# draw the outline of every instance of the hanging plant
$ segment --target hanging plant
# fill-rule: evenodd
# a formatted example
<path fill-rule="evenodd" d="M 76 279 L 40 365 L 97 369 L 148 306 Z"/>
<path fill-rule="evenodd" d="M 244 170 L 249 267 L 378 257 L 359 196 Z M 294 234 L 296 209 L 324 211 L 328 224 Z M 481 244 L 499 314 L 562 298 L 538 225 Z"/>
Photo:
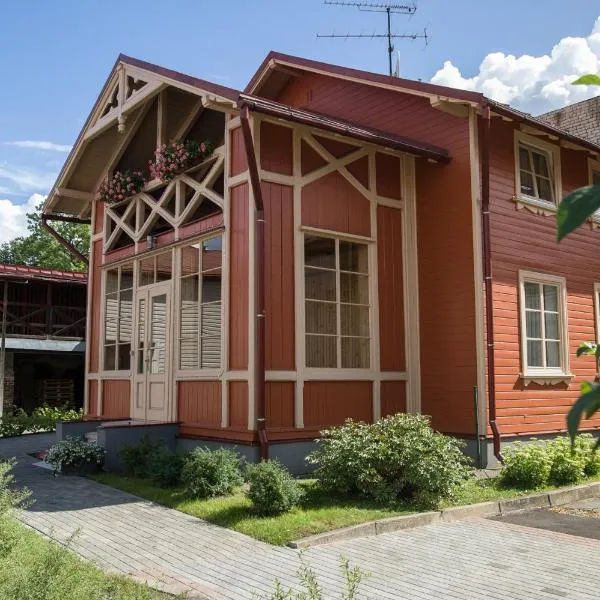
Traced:
<path fill-rule="evenodd" d="M 139 192 L 145 185 L 147 179 L 142 171 L 136 171 L 126 170 L 125 172 L 117 171 L 113 174 L 112 178 L 104 180 L 98 191 L 98 195 L 101 200 L 110 204 L 119 202 Z"/>
<path fill-rule="evenodd" d="M 162 181 L 171 181 L 178 173 L 192 165 L 194 161 L 202 160 L 209 156 L 213 152 L 212 144 L 208 141 L 198 142 L 194 140 L 186 140 L 183 142 L 177 142 L 169 144 L 165 144 L 155 151 L 155 159 L 149 162 L 149 169 L 151 177 Z"/>

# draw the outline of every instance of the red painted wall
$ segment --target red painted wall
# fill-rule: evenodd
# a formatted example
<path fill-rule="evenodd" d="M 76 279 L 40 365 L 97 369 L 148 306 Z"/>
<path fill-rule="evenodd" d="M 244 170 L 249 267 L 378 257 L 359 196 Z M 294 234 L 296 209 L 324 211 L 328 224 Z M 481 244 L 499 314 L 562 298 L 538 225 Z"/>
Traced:
<path fill-rule="evenodd" d="M 102 399 L 102 416 L 105 418 L 126 418 L 130 417 L 130 380 L 111 380 L 107 379 L 102 381 L 103 390 Z"/>

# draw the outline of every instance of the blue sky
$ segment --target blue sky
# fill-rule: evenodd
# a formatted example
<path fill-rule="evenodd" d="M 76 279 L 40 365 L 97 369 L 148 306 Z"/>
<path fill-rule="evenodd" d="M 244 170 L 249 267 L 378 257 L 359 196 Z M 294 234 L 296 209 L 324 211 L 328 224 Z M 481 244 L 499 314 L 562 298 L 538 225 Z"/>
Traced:
<path fill-rule="evenodd" d="M 370 33 L 385 30 L 384 15 L 325 5 L 319 0 L 223 0 L 216 2 L 205 0 L 118 0 L 27 0 L 0 2 L 0 133 L 0 242 L 22 232 L 25 206 L 35 204 L 49 189 L 66 155 L 64 146 L 72 145 L 119 51 L 232 87 L 243 87 L 270 49 L 379 72 L 387 71 L 386 42 L 367 40 L 337 41 L 315 39 L 315 33 Z M 569 82 L 575 70 L 595 65 L 600 71 L 600 22 L 595 35 L 590 35 L 600 14 L 597 0 L 540 0 L 536 2 L 473 0 L 416 0 L 418 10 L 414 17 L 394 16 L 393 30 L 398 33 L 427 30 L 432 38 L 426 48 L 422 41 L 398 41 L 402 76 L 476 89 L 531 112 L 542 112 L 590 94 L 591 90 L 570 91 Z M 17 142 L 41 142 L 46 144 L 13 145 Z"/>

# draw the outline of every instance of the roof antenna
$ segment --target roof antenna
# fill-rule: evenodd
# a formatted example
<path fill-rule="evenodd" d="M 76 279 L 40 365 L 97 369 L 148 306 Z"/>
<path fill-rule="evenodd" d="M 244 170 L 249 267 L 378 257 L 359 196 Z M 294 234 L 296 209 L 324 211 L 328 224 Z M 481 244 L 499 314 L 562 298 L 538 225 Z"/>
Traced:
<path fill-rule="evenodd" d="M 399 50 L 396 50 L 396 58 L 393 76 L 397 78 L 400 78 L 400 54 Z"/>
<path fill-rule="evenodd" d="M 369 38 L 373 39 L 380 38 L 387 38 L 388 44 L 388 59 L 389 75 L 393 76 L 392 58 L 394 50 L 393 39 L 424 39 L 427 46 L 429 37 L 426 28 L 421 35 L 417 33 L 405 34 L 393 34 L 391 30 L 391 14 L 405 14 L 410 16 L 414 15 L 417 9 L 416 4 L 395 4 L 355 2 L 334 0 L 324 0 L 325 5 L 352 7 L 356 7 L 361 11 L 386 13 L 387 17 L 387 33 L 359 34 L 321 34 L 317 33 L 317 38 Z"/>

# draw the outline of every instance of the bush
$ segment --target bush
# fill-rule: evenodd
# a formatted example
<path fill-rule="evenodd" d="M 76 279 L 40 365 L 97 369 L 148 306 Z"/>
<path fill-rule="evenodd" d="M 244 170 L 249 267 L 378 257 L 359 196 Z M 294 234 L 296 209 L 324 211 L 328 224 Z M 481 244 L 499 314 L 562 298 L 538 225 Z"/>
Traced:
<path fill-rule="evenodd" d="M 400 498 L 414 500 L 429 505 L 437 505 L 442 499 L 453 498 L 461 483 L 469 476 L 468 460 L 461 451 L 462 443 L 455 439 L 436 432 L 431 428 L 428 418 L 421 415 L 397 414 L 382 419 L 372 424 L 359 423 L 348 420 L 344 426 L 323 431 L 316 450 L 309 455 L 308 462 L 316 466 L 316 475 L 321 486 L 328 490 L 345 494 L 356 494 L 374 498 L 380 501 L 392 501 Z"/>
<path fill-rule="evenodd" d="M 303 489 L 282 464 L 275 460 L 271 460 L 247 466 L 247 480 L 249 484 L 247 495 L 251 501 L 256 512 L 261 515 L 275 515 L 287 512 L 299 503 L 303 495 Z"/>
<path fill-rule="evenodd" d="M 556 485 L 565 485 L 577 483 L 585 476 L 585 469 L 588 459 L 588 455 L 592 452 L 580 439 L 572 446 L 569 438 L 563 437 L 555 439 L 548 443 L 548 450 L 552 461 L 549 480 Z"/>
<path fill-rule="evenodd" d="M 535 489 L 547 484 L 552 466 L 552 458 L 548 450 L 547 443 L 541 442 L 533 442 L 526 444 L 516 442 L 504 452 L 505 461 L 501 473 L 501 479 L 504 485 L 525 489 Z"/>
<path fill-rule="evenodd" d="M 188 494 L 195 498 L 207 498 L 222 495 L 231 494 L 235 488 L 243 483 L 240 466 L 241 462 L 239 455 L 232 450 L 222 448 L 212 452 L 206 448 L 197 448 L 186 457 L 182 470 L 181 478 Z"/>
<path fill-rule="evenodd" d="M 67 406 L 60 408 L 45 405 L 36 409 L 29 415 L 21 409 L 17 409 L 11 414 L 3 415 L 0 419 L 0 436 L 5 437 L 21 435 L 26 432 L 37 432 L 52 431 L 55 429 L 57 421 L 68 421 L 81 420 L 84 411 L 71 409 Z"/>
<path fill-rule="evenodd" d="M 14 478 L 12 471 L 16 462 L 14 458 L 13 459 L 0 461 L 0 519 L 4 517 L 14 509 L 24 506 L 27 500 L 31 494 L 29 490 L 25 489 L 16 489 L 14 486 Z"/>
<path fill-rule="evenodd" d="M 179 484 L 181 480 L 181 476 L 184 460 L 184 456 L 167 448 L 166 446 L 160 444 L 153 452 L 148 455 L 145 468 L 148 477 L 155 482 L 161 487 L 173 487 Z"/>
<path fill-rule="evenodd" d="M 149 457 L 159 451 L 160 443 L 153 443 L 146 434 L 137 445 L 125 445 L 121 448 L 119 453 L 124 465 L 126 473 L 135 477 L 146 478 L 150 477 L 148 470 Z"/>
<path fill-rule="evenodd" d="M 60 471 L 63 466 L 70 466 L 77 467 L 85 465 L 92 465 L 101 466 L 104 462 L 106 452 L 104 448 L 95 442 L 87 442 L 81 439 L 69 437 L 65 440 L 60 441 L 54 444 L 48 451 L 45 461 L 54 466 L 55 470 Z"/>

